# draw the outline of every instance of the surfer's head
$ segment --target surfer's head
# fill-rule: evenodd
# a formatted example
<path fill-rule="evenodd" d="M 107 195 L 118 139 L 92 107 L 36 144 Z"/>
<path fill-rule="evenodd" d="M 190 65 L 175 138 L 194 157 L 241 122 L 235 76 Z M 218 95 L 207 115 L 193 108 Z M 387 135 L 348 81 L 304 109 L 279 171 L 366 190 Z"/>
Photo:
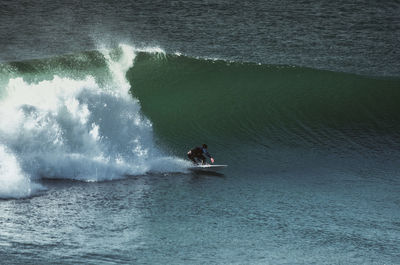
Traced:
<path fill-rule="evenodd" d="M 208 148 L 207 144 L 203 144 L 202 147 L 206 149 Z"/>

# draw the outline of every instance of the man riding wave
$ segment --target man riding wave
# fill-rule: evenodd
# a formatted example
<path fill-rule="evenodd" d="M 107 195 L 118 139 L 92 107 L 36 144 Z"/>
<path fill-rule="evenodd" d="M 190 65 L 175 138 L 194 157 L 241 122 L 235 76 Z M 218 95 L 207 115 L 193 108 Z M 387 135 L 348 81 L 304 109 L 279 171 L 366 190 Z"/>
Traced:
<path fill-rule="evenodd" d="M 211 163 L 214 163 L 214 159 L 212 157 L 209 153 L 207 149 L 207 145 L 203 143 L 202 147 L 196 147 L 191 150 L 187 153 L 188 157 L 193 163 L 197 164 L 200 163 L 196 160 L 200 160 L 203 165 L 204 165 L 206 161 L 206 157 L 205 156 L 209 157 L 211 161 Z"/>

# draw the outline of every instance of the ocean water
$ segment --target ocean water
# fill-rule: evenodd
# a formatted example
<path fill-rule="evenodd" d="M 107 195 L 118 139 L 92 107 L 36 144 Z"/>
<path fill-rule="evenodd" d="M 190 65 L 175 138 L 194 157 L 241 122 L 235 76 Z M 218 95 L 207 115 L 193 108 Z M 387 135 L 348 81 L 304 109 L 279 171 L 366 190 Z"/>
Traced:
<path fill-rule="evenodd" d="M 396 1 L 375 2 L 365 1 L 106 1 L 0 1 L 0 264 L 400 264 L 400 48 L 400 3 Z M 192 172 L 185 156 L 188 149 L 206 142 L 217 163 L 230 165 L 220 172 Z"/>

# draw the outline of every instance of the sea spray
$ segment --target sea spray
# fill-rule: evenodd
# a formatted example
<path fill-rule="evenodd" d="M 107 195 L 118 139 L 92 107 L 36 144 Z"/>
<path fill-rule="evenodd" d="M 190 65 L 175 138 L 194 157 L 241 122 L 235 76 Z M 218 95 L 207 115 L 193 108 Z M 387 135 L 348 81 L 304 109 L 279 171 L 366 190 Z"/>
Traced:
<path fill-rule="evenodd" d="M 0 197 L 18 197 L 32 195 L 32 180 L 44 178 L 62 178 L 86 181 L 98 181 L 115 179 L 130 175 L 144 174 L 149 171 L 171 171 L 182 170 L 183 161 L 164 156 L 154 143 L 151 122 L 142 115 L 139 102 L 128 94 L 130 86 L 125 77 L 126 71 L 132 66 L 135 55 L 135 48 L 121 44 L 117 50 L 102 51 L 112 79 L 105 85 L 99 85 L 94 76 L 88 74 L 85 78 L 65 77 L 53 75 L 51 79 L 34 82 L 25 81 L 23 75 L 9 80 L 2 92 L 3 96 L 0 106 L 0 141 L 3 145 L 1 151 L 2 160 L 1 171 L 2 190 L 0 192 Z"/>
<path fill-rule="evenodd" d="M 42 188 L 40 185 L 31 183 L 30 179 L 20 168 L 16 157 L 12 154 L 2 145 L 0 145 L 0 198 L 17 198 L 29 196 L 37 190 Z"/>

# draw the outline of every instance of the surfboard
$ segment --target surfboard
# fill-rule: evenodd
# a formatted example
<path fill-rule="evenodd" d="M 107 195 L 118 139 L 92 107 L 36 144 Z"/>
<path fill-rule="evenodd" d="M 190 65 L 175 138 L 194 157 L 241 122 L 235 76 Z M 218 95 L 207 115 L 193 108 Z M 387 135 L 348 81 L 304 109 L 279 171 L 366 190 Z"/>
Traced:
<path fill-rule="evenodd" d="M 210 171 L 210 170 L 214 171 L 223 169 L 227 167 L 227 165 L 212 165 L 207 164 L 203 165 L 195 165 L 188 168 L 191 170 L 201 170 Z"/>

